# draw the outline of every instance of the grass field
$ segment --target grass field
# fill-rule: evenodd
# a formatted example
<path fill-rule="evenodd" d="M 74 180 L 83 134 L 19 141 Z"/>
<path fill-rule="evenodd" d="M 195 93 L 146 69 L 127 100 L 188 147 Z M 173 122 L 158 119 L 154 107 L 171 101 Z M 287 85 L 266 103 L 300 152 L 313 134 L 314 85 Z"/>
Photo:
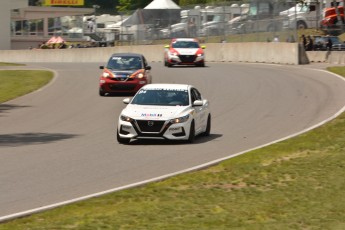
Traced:
<path fill-rule="evenodd" d="M 345 228 L 345 113 L 337 118 L 322 126 L 300 136 L 259 149 L 225 161 L 217 165 L 206 169 L 177 176 L 158 182 L 139 187 L 121 191 L 103 196 L 61 207 L 48 211 L 0 224 L 0 230 L 27 229 L 50 229 L 122 229 L 178 230 L 183 229 L 194 230 L 213 229 L 219 230 L 240 229 L 280 229 L 318 229 L 341 230 Z M 345 76 L 345 67 L 333 67 L 328 70 Z"/>
<path fill-rule="evenodd" d="M 0 103 L 1 103 L 26 94 L 32 92 L 41 87 L 47 84 L 53 77 L 53 73 L 48 71 L 24 70 L 0 70 Z"/>

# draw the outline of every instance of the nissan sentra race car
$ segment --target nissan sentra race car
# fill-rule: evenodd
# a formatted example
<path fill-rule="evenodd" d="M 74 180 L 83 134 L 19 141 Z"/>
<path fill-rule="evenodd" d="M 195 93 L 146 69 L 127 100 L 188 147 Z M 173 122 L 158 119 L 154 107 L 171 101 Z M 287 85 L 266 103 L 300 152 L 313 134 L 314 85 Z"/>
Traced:
<path fill-rule="evenodd" d="M 170 67 L 174 65 L 191 65 L 205 67 L 205 56 L 204 52 L 205 46 L 200 46 L 198 40 L 194 38 L 175 38 L 171 40 L 170 45 L 165 45 L 164 60 L 164 65 Z"/>
<path fill-rule="evenodd" d="M 118 119 L 117 134 L 117 139 L 119 143 L 128 144 L 131 139 L 157 139 L 180 140 L 184 140 L 192 143 L 196 136 L 200 134 L 206 136 L 210 135 L 211 123 L 211 115 L 208 100 L 204 99 L 196 88 L 190 85 L 180 84 L 148 84 L 140 89 L 132 99 L 127 98 L 122 101 L 127 105 L 122 111 Z"/>
<path fill-rule="evenodd" d="M 130 93 L 134 94 L 143 86 L 152 82 L 152 77 L 150 72 L 151 68 L 148 64 L 146 58 L 142 54 L 130 53 L 116 53 L 110 57 L 106 66 L 99 66 L 103 71 L 100 77 L 99 84 L 99 96 L 105 96 L 106 94 L 123 93 Z"/>

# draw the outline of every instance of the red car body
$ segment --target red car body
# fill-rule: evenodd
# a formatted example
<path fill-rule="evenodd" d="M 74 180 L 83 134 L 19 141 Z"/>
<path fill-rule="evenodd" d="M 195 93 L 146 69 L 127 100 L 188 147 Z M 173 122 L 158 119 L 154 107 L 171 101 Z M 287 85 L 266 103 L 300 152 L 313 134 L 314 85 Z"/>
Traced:
<path fill-rule="evenodd" d="M 103 69 L 99 82 L 99 95 L 104 96 L 107 94 L 116 94 L 120 93 L 133 94 L 137 92 L 143 86 L 152 82 L 152 77 L 150 72 L 151 68 L 148 64 L 145 58 L 142 54 L 128 53 L 118 53 L 111 56 L 106 66 L 100 66 L 100 69 Z"/>
<path fill-rule="evenodd" d="M 323 17 L 320 23 L 322 28 L 325 30 L 330 29 L 339 29 L 337 23 L 338 25 L 338 16 L 336 11 L 336 7 L 332 7 L 328 8 L 325 8 L 323 12 Z M 344 7 L 342 6 L 338 6 L 339 16 L 343 23 L 345 22 L 344 17 Z"/>

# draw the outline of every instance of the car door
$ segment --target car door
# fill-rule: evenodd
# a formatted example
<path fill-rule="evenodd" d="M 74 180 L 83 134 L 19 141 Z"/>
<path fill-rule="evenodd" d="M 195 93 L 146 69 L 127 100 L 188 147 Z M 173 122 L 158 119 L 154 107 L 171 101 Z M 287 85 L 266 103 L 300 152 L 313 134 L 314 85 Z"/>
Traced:
<path fill-rule="evenodd" d="M 202 106 L 193 106 L 194 112 L 195 110 L 194 116 L 195 128 L 196 134 L 198 134 L 204 130 L 204 127 L 206 123 L 205 121 L 206 119 L 206 113 L 204 105 Z M 200 93 L 196 88 L 192 88 L 191 91 L 192 104 L 195 100 L 202 100 L 201 94 Z"/>

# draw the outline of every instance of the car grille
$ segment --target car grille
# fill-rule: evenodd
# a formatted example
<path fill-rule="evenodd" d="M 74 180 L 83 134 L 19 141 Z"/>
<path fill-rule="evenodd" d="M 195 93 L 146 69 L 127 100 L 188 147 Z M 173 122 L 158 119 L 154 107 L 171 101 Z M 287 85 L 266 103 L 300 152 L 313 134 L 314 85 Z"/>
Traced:
<path fill-rule="evenodd" d="M 116 78 L 112 78 L 112 80 L 119 81 L 133 81 L 133 78 L 121 77 L 114 77 Z"/>
<path fill-rule="evenodd" d="M 180 57 L 181 62 L 186 63 L 193 63 L 195 60 L 196 56 L 194 55 L 179 55 L 179 59 Z"/>
<path fill-rule="evenodd" d="M 142 120 L 136 120 L 136 121 L 141 132 L 153 132 L 158 133 L 162 130 L 163 124 L 164 126 L 165 121 L 160 121 Z"/>
<path fill-rule="evenodd" d="M 135 84 L 110 84 L 109 87 L 111 90 L 116 91 L 125 91 L 134 90 L 136 86 Z"/>

